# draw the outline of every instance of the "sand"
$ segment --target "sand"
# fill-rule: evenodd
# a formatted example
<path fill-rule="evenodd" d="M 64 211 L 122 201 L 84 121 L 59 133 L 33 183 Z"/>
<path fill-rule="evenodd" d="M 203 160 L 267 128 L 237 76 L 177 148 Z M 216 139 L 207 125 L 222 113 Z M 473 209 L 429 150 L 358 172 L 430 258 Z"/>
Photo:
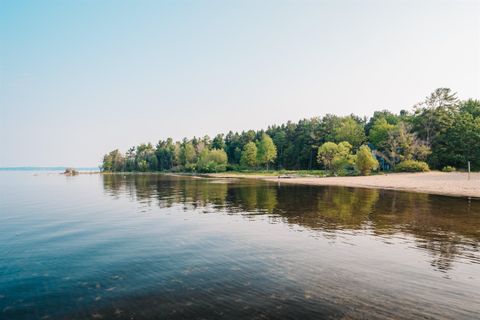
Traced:
<path fill-rule="evenodd" d="M 283 184 L 325 185 L 338 186 L 389 189 L 454 196 L 475 197 L 480 198 L 480 173 L 470 173 L 470 180 L 467 179 L 467 173 L 463 173 L 455 172 L 451 173 L 437 172 L 429 172 L 425 173 L 394 173 L 381 175 L 350 177 L 303 177 L 281 178 L 272 176 L 250 175 L 245 175 L 241 177 L 251 178 L 258 178 Z M 233 175 L 230 177 L 239 177 L 239 175 Z M 222 177 L 229 176 L 224 174 Z"/>

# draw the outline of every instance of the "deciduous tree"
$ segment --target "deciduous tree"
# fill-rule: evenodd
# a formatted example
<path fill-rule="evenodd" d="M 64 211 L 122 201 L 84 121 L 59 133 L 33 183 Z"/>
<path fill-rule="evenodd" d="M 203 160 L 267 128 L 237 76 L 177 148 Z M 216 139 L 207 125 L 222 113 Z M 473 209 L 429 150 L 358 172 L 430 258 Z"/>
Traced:
<path fill-rule="evenodd" d="M 273 141 L 270 136 L 264 133 L 261 139 L 258 143 L 257 148 L 257 163 L 263 165 L 261 164 L 266 165 L 266 166 L 267 172 L 269 168 L 269 164 L 273 162 L 276 159 L 277 155 L 277 149 Z"/>
<path fill-rule="evenodd" d="M 255 143 L 254 142 L 250 142 L 245 145 L 241 155 L 240 163 L 242 167 L 249 168 L 255 167 L 257 163 L 257 147 Z"/>

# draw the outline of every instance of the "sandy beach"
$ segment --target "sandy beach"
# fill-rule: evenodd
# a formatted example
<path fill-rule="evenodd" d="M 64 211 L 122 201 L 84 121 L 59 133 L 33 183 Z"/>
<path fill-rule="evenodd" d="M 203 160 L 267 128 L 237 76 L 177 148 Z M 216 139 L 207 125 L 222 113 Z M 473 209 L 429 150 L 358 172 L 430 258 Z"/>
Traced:
<path fill-rule="evenodd" d="M 467 173 L 459 172 L 447 173 L 434 171 L 425 173 L 394 173 L 382 175 L 347 177 L 300 177 L 280 178 L 272 176 L 252 175 L 242 175 L 216 174 L 215 177 L 233 177 L 258 178 L 270 181 L 274 181 L 284 184 L 325 185 L 353 187 L 372 188 L 400 190 L 406 191 L 455 196 L 476 197 L 480 198 L 480 173 L 470 173 L 470 180 L 467 179 Z"/>

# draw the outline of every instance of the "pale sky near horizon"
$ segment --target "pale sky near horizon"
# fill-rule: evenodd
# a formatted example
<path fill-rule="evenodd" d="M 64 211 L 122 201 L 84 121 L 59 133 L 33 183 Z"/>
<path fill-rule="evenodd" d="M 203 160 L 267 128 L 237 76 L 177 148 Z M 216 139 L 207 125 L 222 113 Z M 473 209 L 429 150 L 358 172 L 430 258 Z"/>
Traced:
<path fill-rule="evenodd" d="M 480 1 L 385 1 L 147 1 L 0 1 L 0 166 L 54 166 L 97 166 L 104 153 L 116 148 L 123 150 L 142 142 L 155 142 L 170 136 L 175 139 L 223 132 L 265 128 L 270 125 L 333 113 L 343 115 L 352 113 L 369 116 L 376 110 L 387 109 L 397 112 L 420 101 L 437 87 L 451 87 L 461 99 L 480 98 Z"/>

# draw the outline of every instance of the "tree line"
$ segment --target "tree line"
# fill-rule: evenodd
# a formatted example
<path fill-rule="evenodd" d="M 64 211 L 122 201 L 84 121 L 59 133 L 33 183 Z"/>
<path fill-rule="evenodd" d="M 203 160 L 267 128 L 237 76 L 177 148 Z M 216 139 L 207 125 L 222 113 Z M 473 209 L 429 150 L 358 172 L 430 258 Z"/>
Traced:
<path fill-rule="evenodd" d="M 411 111 L 403 110 L 397 114 L 386 110 L 376 111 L 370 119 L 362 118 L 353 114 L 346 116 L 327 115 L 268 127 L 266 130 L 221 133 L 216 135 L 213 139 L 208 136 L 177 141 L 170 138 L 158 141 L 156 145 L 149 143 L 130 148 L 124 154 L 118 150 L 114 150 L 104 156 L 101 169 L 108 172 L 123 171 L 163 171 L 216 172 L 247 169 L 326 170 L 339 173 L 357 171 L 366 174 L 375 169 L 394 170 L 417 169 L 421 170 L 451 168 L 466 168 L 468 160 L 474 170 L 480 170 L 480 100 L 471 99 L 461 100 L 449 88 L 439 88 L 413 107 Z"/>

